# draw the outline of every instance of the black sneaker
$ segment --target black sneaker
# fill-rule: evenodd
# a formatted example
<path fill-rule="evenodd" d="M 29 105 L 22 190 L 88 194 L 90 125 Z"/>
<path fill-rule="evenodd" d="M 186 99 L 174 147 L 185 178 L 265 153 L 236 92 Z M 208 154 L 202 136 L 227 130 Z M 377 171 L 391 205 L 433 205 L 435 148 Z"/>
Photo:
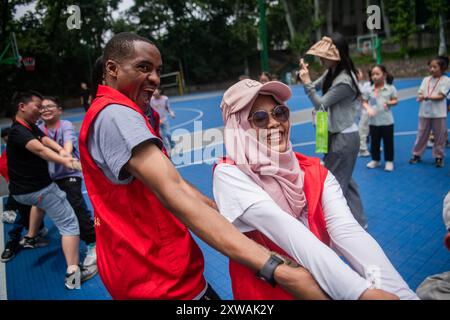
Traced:
<path fill-rule="evenodd" d="M 24 237 L 21 241 L 21 245 L 24 247 L 22 248 L 31 249 L 48 246 L 47 245 L 49 244 L 49 241 L 39 236 L 32 237 L 24 236 Z"/>
<path fill-rule="evenodd" d="M 409 164 L 415 164 L 421 161 L 421 160 L 420 156 L 414 155 L 413 156 L 409 161 Z"/>
<path fill-rule="evenodd" d="M 442 158 L 436 158 L 435 161 L 436 167 L 439 168 L 440 168 L 444 167 L 444 163 Z"/>
<path fill-rule="evenodd" d="M 0 261 L 4 263 L 7 262 L 15 257 L 16 253 L 20 250 L 20 246 L 19 241 L 11 240 L 9 241 L 8 241 L 2 254 L 1 257 Z"/>

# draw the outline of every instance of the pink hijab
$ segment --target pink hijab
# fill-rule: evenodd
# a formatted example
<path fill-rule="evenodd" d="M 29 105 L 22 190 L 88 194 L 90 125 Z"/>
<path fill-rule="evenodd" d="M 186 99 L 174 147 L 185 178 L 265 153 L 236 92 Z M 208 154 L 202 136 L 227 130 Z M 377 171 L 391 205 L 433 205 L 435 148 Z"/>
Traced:
<path fill-rule="evenodd" d="M 291 91 L 289 87 L 280 82 L 272 81 L 264 84 L 251 80 L 243 80 L 230 87 L 225 93 L 221 105 L 223 119 L 225 124 L 224 137 L 227 156 L 234 161 L 238 168 L 264 189 L 281 208 L 298 219 L 305 207 L 306 201 L 303 186 L 304 175 L 300 168 L 298 161 L 293 151 L 289 140 L 286 152 L 278 152 L 269 148 L 263 143 L 259 142 L 256 132 L 252 127 L 248 119 L 251 108 L 258 95 L 271 95 L 279 102 L 287 101 L 291 95 Z"/>

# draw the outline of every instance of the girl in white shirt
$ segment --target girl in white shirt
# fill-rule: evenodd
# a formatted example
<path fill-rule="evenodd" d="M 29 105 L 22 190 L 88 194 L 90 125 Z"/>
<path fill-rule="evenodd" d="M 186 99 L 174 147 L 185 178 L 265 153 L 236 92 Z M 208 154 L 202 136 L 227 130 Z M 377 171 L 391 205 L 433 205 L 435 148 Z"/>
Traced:
<path fill-rule="evenodd" d="M 256 230 L 261 233 L 292 258 L 310 272 L 325 292 L 333 299 L 393 299 L 417 299 L 416 295 L 407 285 L 389 261 L 378 244 L 357 222 L 351 213 L 338 183 L 332 174 L 320 165 L 318 159 L 306 157 L 293 152 L 289 137 L 290 132 L 289 109 L 283 104 L 291 95 L 290 88 L 279 82 L 269 82 L 263 85 L 257 81 L 243 80 L 234 85 L 225 92 L 221 105 L 225 127 L 225 144 L 228 160 L 215 166 L 213 187 L 215 200 L 220 211 L 226 218 L 248 236 Z M 238 277 L 243 271 L 230 263 L 230 271 L 235 298 L 256 299 L 260 298 L 277 299 L 285 296 L 270 293 L 273 288 L 252 283 L 254 277 Z M 310 188 L 319 182 L 311 180 L 312 175 L 324 182 L 320 188 Z M 318 196 L 321 191 L 321 197 L 313 209 L 311 198 Z M 343 255 L 350 264 L 350 268 L 337 254 Z M 325 172 L 322 178 L 317 175 L 311 172 Z M 268 291 L 260 295 L 255 288 Z M 253 293 L 245 295 L 246 287 Z M 330 247 L 323 243 L 329 242 Z"/>
<path fill-rule="evenodd" d="M 444 162 L 445 148 L 447 136 L 447 104 L 446 97 L 450 89 L 450 78 L 443 74 L 448 67 L 448 60 L 444 57 L 437 56 L 428 62 L 430 76 L 424 78 L 419 90 L 417 101 L 420 102 L 418 131 L 416 141 L 413 150 L 413 155 L 409 162 L 411 165 L 421 161 L 421 157 L 425 150 L 431 130 L 434 134 L 434 143 L 432 153 L 435 160 L 436 167 L 440 168 L 444 166 Z"/>

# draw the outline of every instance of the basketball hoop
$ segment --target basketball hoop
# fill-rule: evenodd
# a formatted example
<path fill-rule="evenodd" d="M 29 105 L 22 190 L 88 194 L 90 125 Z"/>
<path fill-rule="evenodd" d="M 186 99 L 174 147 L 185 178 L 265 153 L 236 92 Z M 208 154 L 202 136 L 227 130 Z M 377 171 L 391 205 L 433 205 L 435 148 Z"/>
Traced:
<path fill-rule="evenodd" d="M 371 53 L 372 47 L 371 42 L 369 41 L 365 41 L 364 43 L 363 41 L 362 53 L 365 55 L 367 55 Z"/>
<path fill-rule="evenodd" d="M 31 72 L 35 70 L 35 59 L 32 57 L 26 57 L 22 59 L 22 62 L 25 68 L 25 70 Z"/>

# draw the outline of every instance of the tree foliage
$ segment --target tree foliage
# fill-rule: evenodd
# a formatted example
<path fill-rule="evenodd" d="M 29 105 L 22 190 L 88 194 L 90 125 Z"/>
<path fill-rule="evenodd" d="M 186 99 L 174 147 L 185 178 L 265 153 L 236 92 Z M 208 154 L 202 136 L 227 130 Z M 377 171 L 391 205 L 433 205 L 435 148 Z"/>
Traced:
<path fill-rule="evenodd" d="M 385 0 L 385 2 L 390 19 L 392 29 L 394 33 L 394 40 L 401 45 L 401 50 L 406 59 L 409 55 L 409 51 L 408 40 L 411 35 L 417 32 L 417 29 L 415 21 L 415 17 L 416 13 L 415 10 L 416 2 L 413 0 Z"/>

